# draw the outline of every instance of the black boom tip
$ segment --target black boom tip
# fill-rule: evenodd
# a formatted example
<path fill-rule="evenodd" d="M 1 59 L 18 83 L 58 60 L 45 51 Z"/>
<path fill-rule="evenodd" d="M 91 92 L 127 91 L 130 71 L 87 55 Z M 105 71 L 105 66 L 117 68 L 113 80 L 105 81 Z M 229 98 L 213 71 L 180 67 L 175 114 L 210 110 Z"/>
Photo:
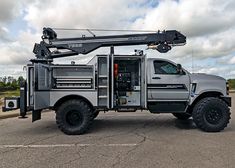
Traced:
<path fill-rule="evenodd" d="M 42 39 L 47 39 L 52 40 L 57 38 L 57 34 L 53 29 L 49 28 L 43 28 L 43 34 Z"/>

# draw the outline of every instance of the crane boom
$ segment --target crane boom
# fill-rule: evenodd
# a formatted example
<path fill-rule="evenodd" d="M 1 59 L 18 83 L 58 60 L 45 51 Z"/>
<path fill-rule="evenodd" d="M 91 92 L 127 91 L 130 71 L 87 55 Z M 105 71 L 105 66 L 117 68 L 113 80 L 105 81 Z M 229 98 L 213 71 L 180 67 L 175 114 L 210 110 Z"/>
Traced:
<path fill-rule="evenodd" d="M 180 45 L 184 45 L 186 42 L 186 37 L 178 31 L 174 30 L 165 31 L 161 32 L 159 31 L 155 33 L 130 34 L 122 35 L 98 36 L 90 37 L 68 38 L 57 38 L 57 34 L 53 29 L 49 28 L 44 28 L 43 31 L 42 40 L 39 44 L 35 44 L 33 52 L 35 53 L 37 58 L 44 59 L 51 59 L 55 58 L 71 56 L 81 54 L 87 54 L 101 47 L 114 46 L 142 45 L 146 44 L 149 48 L 154 49 L 162 53 L 168 52 L 172 46 Z M 51 50 L 54 49 L 54 51 Z"/>

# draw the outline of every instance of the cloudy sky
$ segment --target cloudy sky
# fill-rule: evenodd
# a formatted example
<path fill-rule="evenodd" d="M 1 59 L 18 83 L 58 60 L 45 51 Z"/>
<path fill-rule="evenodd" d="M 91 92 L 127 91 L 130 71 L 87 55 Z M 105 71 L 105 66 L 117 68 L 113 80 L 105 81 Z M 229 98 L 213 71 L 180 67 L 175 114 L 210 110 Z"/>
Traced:
<path fill-rule="evenodd" d="M 191 72 L 200 73 L 206 73 L 218 75 L 228 78 L 235 78 L 235 0 L 229 0 L 225 1 L 219 0 L 94 0 L 4 0 L 0 0 L 0 76 L 8 75 L 17 76 L 24 74 L 23 66 L 28 63 L 29 59 L 34 58 L 32 51 L 35 42 L 40 42 L 41 31 L 43 27 L 71 28 L 94 28 L 117 29 L 159 30 L 176 29 L 187 36 L 187 44 L 182 47 L 176 47 L 166 54 L 161 54 L 156 51 L 145 50 L 147 46 L 120 47 L 115 50 L 117 52 L 130 54 L 135 49 L 144 49 L 146 53 L 149 57 L 161 57 L 169 59 L 181 64 Z M 74 59 L 78 64 L 81 58 L 86 60 L 98 53 L 108 53 L 108 49 L 100 49 L 87 56 L 79 56 L 57 60 L 57 62 L 69 62 Z M 73 32 L 58 32 L 59 37 L 79 37 L 83 34 L 88 34 L 85 32 L 71 31 Z M 100 32 L 95 32 L 98 36 Z"/>

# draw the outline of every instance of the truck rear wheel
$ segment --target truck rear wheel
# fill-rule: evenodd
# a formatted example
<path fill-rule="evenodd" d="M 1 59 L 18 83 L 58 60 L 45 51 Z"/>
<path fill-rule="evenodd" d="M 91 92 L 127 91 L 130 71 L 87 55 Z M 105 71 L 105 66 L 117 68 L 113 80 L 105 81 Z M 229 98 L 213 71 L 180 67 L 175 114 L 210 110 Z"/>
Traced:
<path fill-rule="evenodd" d="M 192 116 L 190 114 L 186 113 L 172 113 L 177 119 L 182 120 L 186 120 L 190 118 Z"/>
<path fill-rule="evenodd" d="M 85 101 L 77 99 L 72 99 L 74 100 L 69 100 L 64 103 L 60 106 L 56 112 L 56 122 L 60 130 L 66 134 L 71 135 L 75 135 L 82 134 L 87 131 L 92 122 L 93 116 L 92 110 L 88 104 Z"/>
<path fill-rule="evenodd" d="M 226 103 L 222 100 L 218 98 L 212 97 L 208 97 L 210 98 L 205 98 L 199 101 L 195 106 L 192 113 L 193 119 L 198 128 L 199 128 L 204 131 L 209 132 L 218 132 L 222 130 L 226 127 L 229 122 L 230 118 L 230 110 Z"/>

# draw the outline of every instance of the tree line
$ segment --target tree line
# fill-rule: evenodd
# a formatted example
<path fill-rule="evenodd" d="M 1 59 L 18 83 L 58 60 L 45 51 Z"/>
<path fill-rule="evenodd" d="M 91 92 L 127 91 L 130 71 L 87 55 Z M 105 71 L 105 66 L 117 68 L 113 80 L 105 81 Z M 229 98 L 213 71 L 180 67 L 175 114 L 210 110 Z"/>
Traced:
<path fill-rule="evenodd" d="M 25 79 L 21 76 L 20 76 L 17 78 L 15 78 L 11 76 L 3 76 L 5 77 L 0 77 L 0 91 L 16 90 L 20 88 L 20 83 L 25 81 Z"/>
<path fill-rule="evenodd" d="M 235 79 L 228 79 L 228 81 L 230 89 L 235 89 Z"/>

